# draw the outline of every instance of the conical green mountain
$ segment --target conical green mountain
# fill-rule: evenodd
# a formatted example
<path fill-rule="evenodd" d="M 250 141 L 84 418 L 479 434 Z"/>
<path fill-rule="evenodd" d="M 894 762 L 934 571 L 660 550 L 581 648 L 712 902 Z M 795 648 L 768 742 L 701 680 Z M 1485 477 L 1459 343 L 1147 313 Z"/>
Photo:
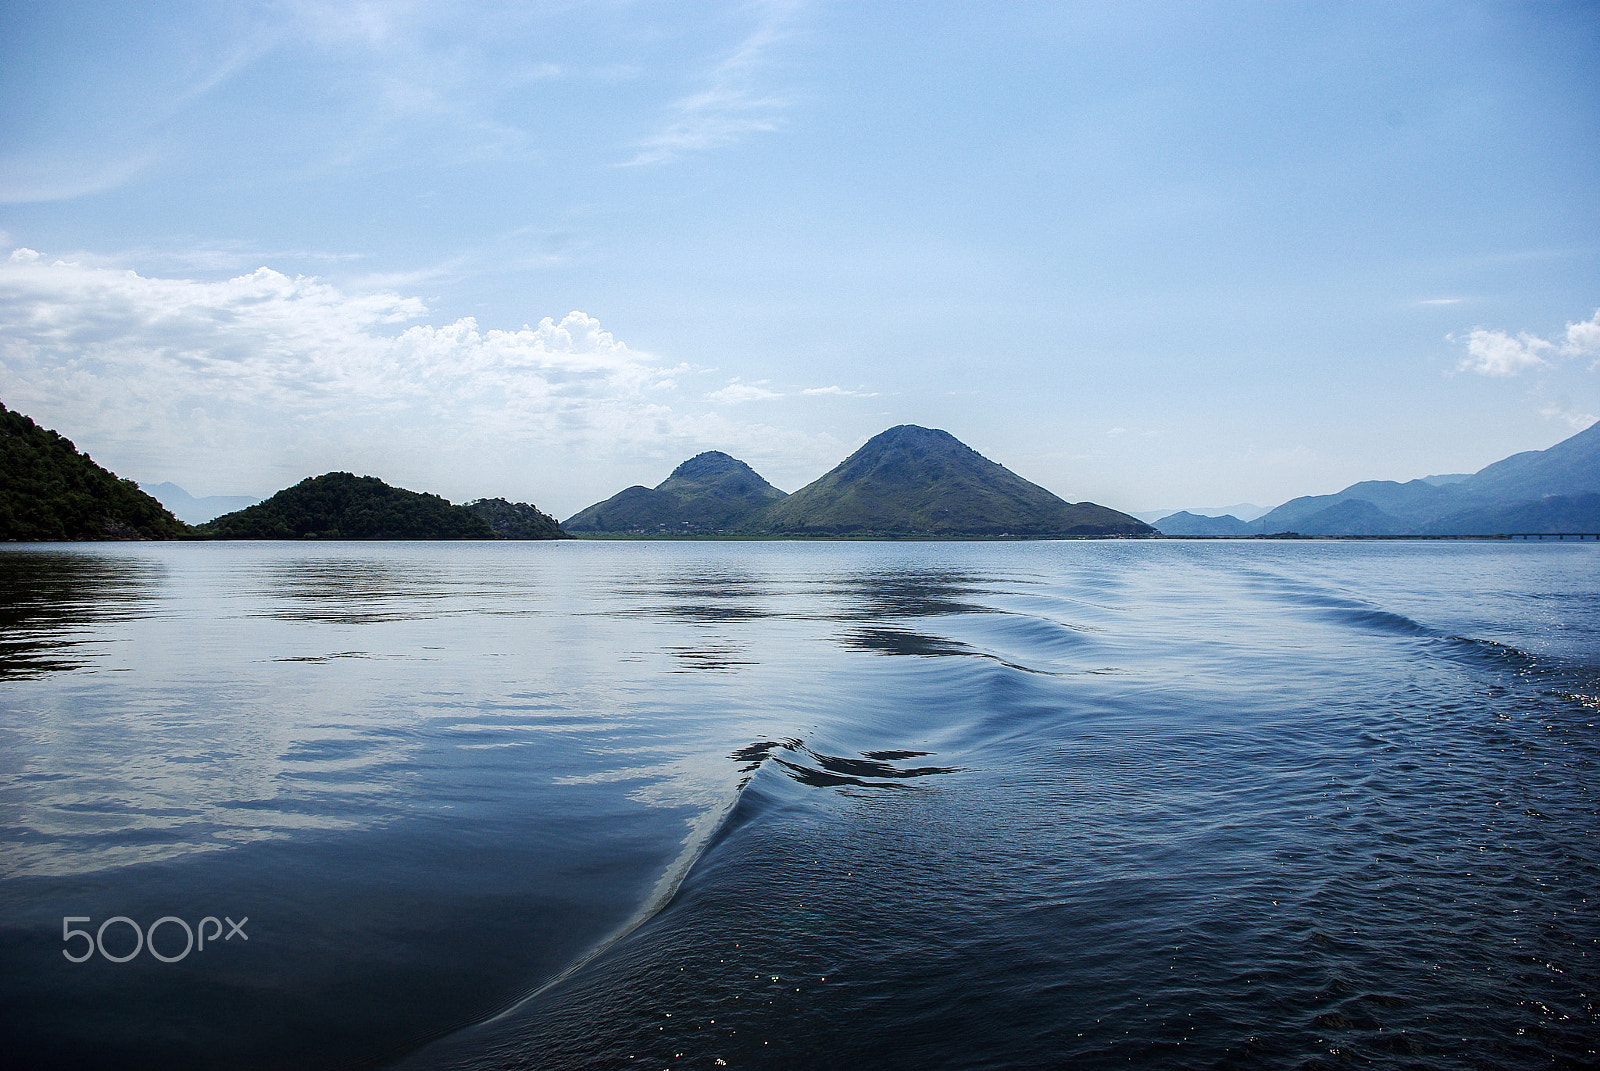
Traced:
<path fill-rule="evenodd" d="M 833 470 L 753 518 L 747 527 L 752 533 L 799 536 L 1050 537 L 1152 535 L 1156 531 L 1136 518 L 1093 503 L 1069 503 L 979 454 L 944 431 L 901 424 L 874 437 Z"/>
<path fill-rule="evenodd" d="M 194 533 L 151 496 L 139 490 L 135 483 L 118 477 L 78 451 L 70 440 L 36 424 L 33 420 L 0 404 L 0 539 L 28 541 L 135 539 L 164 539 L 192 537 Z"/>
<path fill-rule="evenodd" d="M 786 497 L 745 463 L 717 450 L 701 453 L 679 465 L 666 480 L 653 489 L 636 484 L 602 502 L 589 506 L 564 522 L 562 528 L 575 533 L 709 534 L 731 531 L 758 511 Z"/>
<path fill-rule="evenodd" d="M 374 477 L 334 472 L 306 479 L 253 506 L 217 518 L 199 527 L 209 537 L 224 539 L 421 540 L 496 539 L 496 533 L 487 520 L 466 507 L 453 505 L 439 496 L 393 487 Z"/>

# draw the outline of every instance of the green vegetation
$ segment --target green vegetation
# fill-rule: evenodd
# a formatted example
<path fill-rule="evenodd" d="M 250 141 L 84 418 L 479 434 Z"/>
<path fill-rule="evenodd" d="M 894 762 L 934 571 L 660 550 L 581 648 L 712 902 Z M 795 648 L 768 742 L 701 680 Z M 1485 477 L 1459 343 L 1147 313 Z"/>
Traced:
<path fill-rule="evenodd" d="M 509 540 L 542 540 L 575 538 L 563 530 L 554 518 L 528 503 L 512 503 L 502 498 L 476 500 L 465 507 L 489 523 L 497 538 Z"/>
<path fill-rule="evenodd" d="M 946 432 L 907 424 L 880 433 L 830 472 L 752 518 L 745 527 L 750 533 L 795 536 L 1050 538 L 1055 537 L 1155 535 L 1155 530 L 1133 517 L 1093 503 L 1070 503 L 983 457 Z"/>
<path fill-rule="evenodd" d="M 622 533 L 694 536 L 735 532 L 745 520 L 785 496 L 745 463 L 719 451 L 707 451 L 682 463 L 655 489 L 635 485 L 570 517 L 562 526 L 574 533 Z"/>
<path fill-rule="evenodd" d="M 218 518 L 199 527 L 201 533 L 218 539 L 416 540 L 494 539 L 495 531 L 482 516 L 465 507 L 452 505 L 441 497 L 392 487 L 371 476 L 358 477 L 348 472 L 334 472 L 301 481 L 258 504 Z"/>
<path fill-rule="evenodd" d="M 170 539 L 194 535 L 192 531 L 130 480 L 121 479 L 79 452 L 69 440 L 0 404 L 0 538 L 11 541 Z"/>

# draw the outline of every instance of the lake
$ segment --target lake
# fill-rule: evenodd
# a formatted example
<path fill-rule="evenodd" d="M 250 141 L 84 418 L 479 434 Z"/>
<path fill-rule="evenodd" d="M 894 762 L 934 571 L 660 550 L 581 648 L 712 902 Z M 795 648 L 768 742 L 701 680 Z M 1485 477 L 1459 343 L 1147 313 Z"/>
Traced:
<path fill-rule="evenodd" d="M 1550 542 L 578 542 L 548 543 L 256 543 L 9 545 L 0 551 L 0 1020 L 19 1066 L 195 1068 L 1010 1067 L 1590 1067 L 1600 1055 L 1600 545 Z"/>

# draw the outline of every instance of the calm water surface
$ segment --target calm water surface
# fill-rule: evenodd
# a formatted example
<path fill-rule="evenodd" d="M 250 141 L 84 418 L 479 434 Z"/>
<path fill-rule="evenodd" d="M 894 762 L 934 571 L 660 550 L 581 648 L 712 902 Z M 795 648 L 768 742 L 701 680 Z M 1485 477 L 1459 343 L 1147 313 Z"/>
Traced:
<path fill-rule="evenodd" d="M 682 1067 L 1593 1067 L 1600 1059 L 1600 548 L 1595 543 L 583 543 L 12 546 L 0 550 L 0 1012 L 8 1058 L 19 1066 L 533 1068 Z M 209 942 L 185 953 L 186 925 Z"/>

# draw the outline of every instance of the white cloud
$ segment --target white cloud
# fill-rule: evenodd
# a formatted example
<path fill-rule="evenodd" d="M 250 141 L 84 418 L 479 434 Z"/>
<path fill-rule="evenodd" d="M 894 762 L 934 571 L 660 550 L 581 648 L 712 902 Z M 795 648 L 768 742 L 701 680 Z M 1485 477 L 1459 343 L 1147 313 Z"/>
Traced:
<path fill-rule="evenodd" d="M 1563 355 L 1578 356 L 1600 357 L 1600 308 L 1589 320 L 1567 325 L 1564 341 L 1560 348 Z"/>
<path fill-rule="evenodd" d="M 780 398 L 784 395 L 757 384 L 747 384 L 736 378 L 726 386 L 716 391 L 707 394 L 707 398 L 720 404 L 732 404 Z"/>
<path fill-rule="evenodd" d="M 1552 349 L 1551 343 L 1527 333 L 1513 337 L 1502 331 L 1477 328 L 1470 332 L 1467 339 L 1468 355 L 1460 361 L 1459 369 L 1489 376 L 1511 376 L 1527 369 L 1544 365 L 1546 361 L 1539 356 L 1540 352 Z"/>
<path fill-rule="evenodd" d="M 652 135 L 639 143 L 640 151 L 627 162 L 627 166 L 661 163 L 692 153 L 732 144 L 748 134 L 774 131 L 780 126 L 777 113 L 788 104 L 784 98 L 758 91 L 754 84 L 764 66 L 767 51 L 784 36 L 784 25 L 792 4 L 768 3 L 762 24 L 709 73 L 704 88 L 680 99 L 671 106 L 671 117 Z"/>
<path fill-rule="evenodd" d="M 1451 305 L 1460 303 L 1465 299 L 1459 298 L 1438 298 L 1434 299 L 1423 299 L 1418 301 L 1417 304 L 1427 306 L 1438 306 Z"/>
<path fill-rule="evenodd" d="M 671 466 L 704 449 L 725 449 L 796 485 L 837 462 L 843 446 L 830 435 L 732 419 L 679 391 L 675 380 L 694 369 L 630 347 L 590 316 L 576 311 L 515 330 L 486 329 L 470 317 L 433 325 L 421 300 L 388 289 L 349 293 L 313 277 L 292 277 L 265 267 L 219 282 L 153 277 L 99 263 L 70 263 L 21 248 L 0 256 L 0 401 L 63 433 L 120 475 L 149 482 L 171 479 L 196 493 L 269 493 L 301 477 L 344 468 L 457 499 L 496 494 L 529 499 L 564 516 L 640 478 L 639 466 Z M 781 397 L 767 386 L 736 379 L 710 397 L 724 403 Z"/>
<path fill-rule="evenodd" d="M 179 468 L 243 467 L 264 480 L 280 474 L 304 475 L 316 468 L 413 460 L 443 471 L 451 464 L 482 467 L 534 446 L 603 455 L 643 444 L 694 437 L 693 425 L 661 399 L 682 369 L 630 348 L 581 311 L 513 331 L 481 328 L 471 317 L 438 326 L 416 323 L 427 311 L 420 300 L 390 292 L 348 294 L 314 278 L 292 278 L 267 268 L 218 283 L 147 277 L 128 271 L 51 260 L 24 248 L 0 263 L 0 388 L 6 403 L 54 427 L 90 428 L 142 476 Z"/>
<path fill-rule="evenodd" d="M 1567 324 L 1564 337 L 1558 344 L 1524 331 L 1513 337 L 1504 331 L 1476 328 L 1467 336 L 1468 354 L 1459 364 L 1458 369 L 1493 376 L 1511 376 L 1530 368 L 1544 366 L 1550 363 L 1542 354 L 1551 353 L 1564 357 L 1600 357 L 1600 309 L 1589 320 Z"/>
<path fill-rule="evenodd" d="M 800 393 L 811 396 L 832 395 L 854 397 L 877 397 L 879 392 L 869 392 L 862 390 L 853 390 L 834 385 L 829 386 L 803 389 Z"/>

